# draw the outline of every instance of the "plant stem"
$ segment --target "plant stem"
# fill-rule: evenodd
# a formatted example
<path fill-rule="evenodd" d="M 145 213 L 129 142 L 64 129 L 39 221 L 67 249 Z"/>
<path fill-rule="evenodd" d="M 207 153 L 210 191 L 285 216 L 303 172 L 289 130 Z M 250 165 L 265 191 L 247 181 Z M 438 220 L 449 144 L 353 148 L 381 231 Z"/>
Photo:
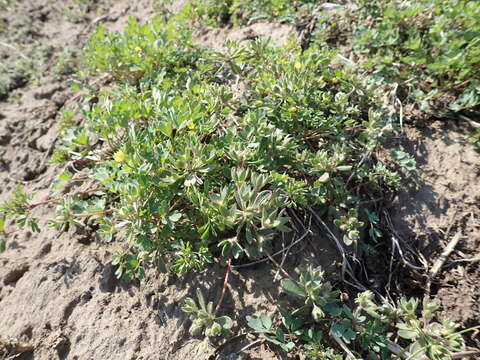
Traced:
<path fill-rule="evenodd" d="M 225 275 L 224 282 L 220 298 L 215 308 L 214 314 L 215 312 L 215 315 L 218 311 L 223 302 L 226 291 L 227 288 L 229 275 L 231 271 L 231 258 L 229 258 L 227 262 L 227 269 Z"/>
<path fill-rule="evenodd" d="M 109 213 L 113 211 L 113 209 L 107 209 L 105 210 L 81 214 L 74 214 L 75 217 L 86 217 L 91 216 L 104 214 Z"/>
<path fill-rule="evenodd" d="M 26 205 L 26 209 L 31 209 L 35 208 L 39 206 L 47 205 L 48 204 L 62 199 L 65 195 L 65 194 L 60 196 L 43 201 Z M 80 191 L 72 194 L 72 196 L 78 195 L 81 194 L 86 194 L 94 192 L 108 190 L 105 188 L 95 188 L 88 190 L 84 191 Z"/>
<path fill-rule="evenodd" d="M 278 264 L 268 252 L 267 250 L 264 250 L 264 252 L 272 263 L 286 276 L 290 279 L 290 280 L 295 281 L 280 265 L 281 264 Z"/>

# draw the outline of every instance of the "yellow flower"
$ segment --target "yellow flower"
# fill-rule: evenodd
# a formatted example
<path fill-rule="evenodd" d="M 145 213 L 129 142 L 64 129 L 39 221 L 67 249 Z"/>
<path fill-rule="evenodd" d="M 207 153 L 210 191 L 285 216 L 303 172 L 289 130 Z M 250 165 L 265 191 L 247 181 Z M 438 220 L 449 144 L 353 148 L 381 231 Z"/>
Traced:
<path fill-rule="evenodd" d="M 194 130 L 195 128 L 195 124 L 191 121 L 189 121 L 186 126 L 188 126 L 186 127 L 190 130 Z"/>
<path fill-rule="evenodd" d="M 301 63 L 297 61 L 297 62 L 294 63 L 294 65 L 295 69 L 300 70 L 302 68 L 302 64 Z"/>
<path fill-rule="evenodd" d="M 125 161 L 126 156 L 124 152 L 122 150 L 118 150 L 113 156 L 113 158 L 115 161 L 120 163 Z"/>
<path fill-rule="evenodd" d="M 137 46 L 137 47 L 134 48 L 135 51 L 139 56 L 142 51 L 142 49 L 141 48 Z"/>

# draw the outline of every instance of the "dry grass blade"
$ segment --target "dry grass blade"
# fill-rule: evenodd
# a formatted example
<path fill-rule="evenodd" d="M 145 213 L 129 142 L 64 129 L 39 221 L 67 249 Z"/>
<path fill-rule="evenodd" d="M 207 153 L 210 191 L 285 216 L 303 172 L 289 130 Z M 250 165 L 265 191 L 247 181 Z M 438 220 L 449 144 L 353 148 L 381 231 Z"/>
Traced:
<path fill-rule="evenodd" d="M 288 274 L 289 273 L 285 271 L 280 264 L 278 264 L 268 252 L 269 251 L 264 250 L 264 251 L 268 258 L 278 269 L 280 271 L 287 277 L 291 280 L 294 281 L 296 281 Z"/>
<path fill-rule="evenodd" d="M 412 269 L 417 270 L 421 270 L 426 271 L 428 267 L 427 261 L 424 257 L 420 252 L 416 252 L 408 246 L 406 242 L 402 240 L 401 236 L 398 234 L 394 227 L 391 219 L 387 211 L 384 210 L 383 213 L 387 223 L 390 232 L 392 243 L 392 254 L 397 250 L 403 263 Z M 422 263 L 423 266 L 414 265 L 411 261 L 407 260 L 406 255 L 402 248 L 401 243 L 405 246 L 409 254 L 415 254 L 418 256 L 418 260 Z"/>
<path fill-rule="evenodd" d="M 330 332 L 329 334 L 332 339 L 340 346 L 345 353 L 347 353 L 348 357 L 354 359 L 356 358 L 349 348 L 347 347 L 345 343 L 337 334 Z"/>

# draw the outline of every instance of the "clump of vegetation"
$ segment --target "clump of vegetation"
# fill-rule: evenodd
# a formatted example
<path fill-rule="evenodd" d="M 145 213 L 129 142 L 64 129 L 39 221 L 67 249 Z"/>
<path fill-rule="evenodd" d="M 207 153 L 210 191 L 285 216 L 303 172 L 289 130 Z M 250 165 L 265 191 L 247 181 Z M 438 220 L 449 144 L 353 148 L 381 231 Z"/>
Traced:
<path fill-rule="evenodd" d="M 345 358 L 343 352 L 350 359 L 391 359 L 395 356 L 402 356 L 409 359 L 449 359 L 452 354 L 463 350 L 465 345 L 461 333 L 458 329 L 459 325 L 447 318 L 440 322 L 434 321 L 434 314 L 439 306 L 425 298 L 421 306 L 417 299 L 402 299 L 396 304 L 385 301 L 380 305 L 375 304 L 373 292 L 367 291 L 358 294 L 352 306 L 340 300 L 338 291 L 333 290 L 332 285 L 323 279 L 323 271 L 319 268 L 309 267 L 303 271 L 299 271 L 300 279 L 296 281 L 290 278 L 284 279 L 281 284 L 287 293 L 304 301 L 305 305 L 298 308 L 280 309 L 280 322 L 275 327 L 273 318 L 266 315 L 255 317 L 247 316 L 248 326 L 263 340 L 279 347 L 291 355 L 302 355 L 310 359 L 319 359 L 339 360 Z"/>
<path fill-rule="evenodd" d="M 32 231 L 40 232 L 37 219 L 31 216 L 30 209 L 32 208 L 29 203 L 33 196 L 32 194 L 28 194 L 24 192 L 22 187 L 19 185 L 14 193 L 13 199 L 9 201 L 5 202 L 0 205 L 0 211 L 4 216 L 2 219 L 1 229 L 0 233 L 5 233 L 4 226 L 5 228 L 5 218 L 15 219 L 16 224 L 22 229 L 26 226 L 31 228 Z"/>
<path fill-rule="evenodd" d="M 208 337 L 214 336 L 227 335 L 233 323 L 229 316 L 216 316 L 212 302 L 207 303 L 200 289 L 197 289 L 198 304 L 191 298 L 185 299 L 185 303 L 182 309 L 185 312 L 191 314 L 193 321 L 189 331 L 192 336 L 204 335 Z"/>
<path fill-rule="evenodd" d="M 192 15 L 196 16 L 203 22 L 213 26 L 232 24 L 237 25 L 245 25 L 260 21 L 275 21 L 291 23 L 301 21 L 304 16 L 309 17 L 315 8 L 317 1 L 313 0 L 299 0 L 295 1 L 285 0 L 251 0 L 243 1 L 239 0 L 219 1 L 212 0 L 202 1 L 192 1 Z"/>
<path fill-rule="evenodd" d="M 393 120 L 381 103 L 374 87 L 357 76 L 354 71 L 335 62 L 335 52 L 314 47 L 304 52 L 293 42 L 282 49 L 265 41 L 256 41 L 245 47 L 230 42 L 225 53 L 218 53 L 193 45 L 188 33 L 176 31 L 176 24 L 158 19 L 150 25 L 140 25 L 132 20 L 122 34 L 108 33 L 102 28 L 98 30 L 87 48 L 86 63 L 92 71 L 108 71 L 120 84 L 97 95 L 102 100 L 83 112 L 87 122 L 65 130 L 54 157 L 55 161 L 84 160 L 89 164 L 89 177 L 106 189 L 101 197 L 104 205 L 95 217 L 101 234 L 110 239 L 122 232 L 131 251 L 126 261 L 117 260 L 118 265 L 125 264 L 122 276 L 142 277 L 141 267 L 149 263 L 166 263 L 173 272 L 184 273 L 191 269 L 200 270 L 211 261 L 212 255 L 254 259 L 275 248 L 275 235 L 291 230 L 289 210 L 300 212 L 308 205 L 313 206 L 344 233 L 344 243 L 349 245 L 357 241 L 363 222 L 358 217 L 358 204 L 366 195 L 375 196 L 394 189 L 398 176 L 370 157 L 379 139 L 388 131 Z M 90 134 L 97 134 L 105 147 L 100 152 L 89 141 Z M 245 88 L 243 95 L 236 94 L 239 78 Z M 67 207 L 60 204 L 62 214 Z M 355 191 L 361 186 L 364 192 Z"/>
<path fill-rule="evenodd" d="M 91 0 L 73 0 L 71 4 L 65 7 L 62 11 L 64 15 L 67 20 L 73 23 L 82 23 L 88 19 L 87 14 L 93 4 Z"/>
<path fill-rule="evenodd" d="M 416 104 L 416 108 L 421 111 L 427 111 L 441 117 L 447 111 L 474 110 L 480 103 L 480 79 L 478 70 L 480 65 L 480 48 L 478 40 L 480 8 L 480 3 L 473 1 L 423 0 L 410 3 L 394 0 L 372 1 L 359 1 L 353 6 L 346 6 L 341 12 L 329 13 L 325 12 L 320 19 L 315 38 L 320 43 L 328 42 L 332 47 L 343 47 L 346 55 L 369 72 L 381 84 L 397 84 L 399 88 L 397 93 L 402 102 Z"/>
<path fill-rule="evenodd" d="M 33 64 L 29 61 L 25 61 L 21 60 L 14 64 L 14 67 L 8 65 L 4 63 L 0 64 L 0 100 L 5 100 L 10 92 L 11 91 L 22 86 L 27 83 L 30 72 Z"/>
<path fill-rule="evenodd" d="M 22 87 L 31 81 L 38 79 L 42 71 L 41 65 L 44 61 L 51 53 L 52 47 L 50 46 L 38 43 L 34 36 L 38 31 L 38 27 L 34 24 L 25 16 L 19 16 L 13 19 L 0 19 L 0 36 L 2 40 L 0 44 L 0 101 L 7 99 L 10 93 L 17 89 Z M 3 6 L 4 11 L 12 12 L 15 11 L 15 3 L 10 1 L 0 1 L 0 10 Z"/>

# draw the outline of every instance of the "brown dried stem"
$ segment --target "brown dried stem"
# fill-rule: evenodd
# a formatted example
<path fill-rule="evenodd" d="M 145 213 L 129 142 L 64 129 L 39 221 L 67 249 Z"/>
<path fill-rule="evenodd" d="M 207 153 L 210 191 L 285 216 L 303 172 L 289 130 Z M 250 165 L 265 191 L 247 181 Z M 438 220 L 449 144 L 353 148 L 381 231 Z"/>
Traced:
<path fill-rule="evenodd" d="M 215 308 L 215 309 L 214 313 L 216 314 L 220 308 L 223 302 L 226 291 L 228 285 L 228 281 L 229 275 L 231 271 L 231 258 L 229 258 L 227 262 L 227 269 L 225 275 L 224 282 L 220 298 Z"/>

